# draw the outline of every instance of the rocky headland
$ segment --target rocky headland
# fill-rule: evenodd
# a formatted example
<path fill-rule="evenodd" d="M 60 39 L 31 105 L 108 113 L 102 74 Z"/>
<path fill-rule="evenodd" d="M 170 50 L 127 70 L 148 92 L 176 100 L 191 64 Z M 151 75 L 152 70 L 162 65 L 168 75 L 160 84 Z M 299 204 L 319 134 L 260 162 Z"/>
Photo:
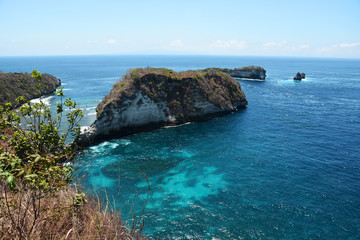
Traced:
<path fill-rule="evenodd" d="M 26 99 L 29 100 L 36 98 L 42 95 L 48 94 L 54 92 L 61 83 L 59 79 L 49 74 L 42 74 L 42 82 L 37 79 L 33 78 L 31 73 L 6 73 L 0 72 L 0 106 L 5 106 L 5 104 L 9 102 L 12 103 L 12 108 L 17 108 L 20 104 L 16 100 L 17 97 L 22 96 Z M 36 87 L 39 83 L 42 89 L 40 92 Z"/>
<path fill-rule="evenodd" d="M 79 139 L 79 145 L 86 146 L 105 140 L 128 135 L 168 125 L 176 125 L 191 121 L 203 120 L 213 116 L 233 111 L 246 106 L 247 101 L 239 83 L 227 74 L 217 69 L 209 69 L 193 71 L 177 72 L 163 68 L 139 68 L 130 70 L 126 73 L 122 80 L 114 84 L 113 88 L 97 107 L 97 117 L 94 123 L 86 130 L 81 135 Z"/>
<path fill-rule="evenodd" d="M 264 68 L 257 66 L 248 66 L 246 67 L 237 68 L 233 69 L 221 68 L 214 68 L 230 75 L 231 76 L 237 78 L 241 78 L 254 79 L 265 80 L 266 76 L 266 71 Z"/>

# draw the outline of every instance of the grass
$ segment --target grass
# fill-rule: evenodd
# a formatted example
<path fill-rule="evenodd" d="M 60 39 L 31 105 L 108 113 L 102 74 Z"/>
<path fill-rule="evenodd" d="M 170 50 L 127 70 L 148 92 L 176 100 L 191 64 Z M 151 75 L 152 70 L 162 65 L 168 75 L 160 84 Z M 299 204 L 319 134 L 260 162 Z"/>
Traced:
<path fill-rule="evenodd" d="M 69 187 L 68 188 L 57 192 L 53 195 L 45 198 L 41 198 L 41 193 L 35 190 L 23 189 L 16 193 L 11 193 L 6 185 L 3 182 L 0 186 L 0 197 L 1 201 L 0 210 L 0 239 L 102 239 L 145 239 L 141 234 L 143 224 L 138 227 L 134 218 L 132 228 L 126 227 L 122 220 L 121 214 L 115 211 L 110 211 L 110 207 L 108 202 L 102 203 L 99 198 L 87 196 L 86 200 L 80 197 L 73 188 Z"/>

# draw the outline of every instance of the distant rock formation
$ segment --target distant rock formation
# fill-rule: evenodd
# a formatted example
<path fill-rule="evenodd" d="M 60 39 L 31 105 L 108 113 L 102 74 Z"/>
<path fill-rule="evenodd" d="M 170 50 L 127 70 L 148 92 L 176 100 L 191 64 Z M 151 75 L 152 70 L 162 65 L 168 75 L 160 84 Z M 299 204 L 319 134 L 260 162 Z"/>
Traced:
<path fill-rule="evenodd" d="M 301 73 L 299 71 L 293 79 L 296 80 L 300 80 L 305 79 L 305 73 Z"/>
<path fill-rule="evenodd" d="M 228 74 L 233 77 L 238 78 L 243 78 L 254 79 L 265 80 L 266 75 L 266 71 L 264 68 L 257 66 L 246 66 L 248 67 L 234 68 L 236 69 L 218 68 L 214 68 L 212 69 L 219 70 Z"/>
<path fill-rule="evenodd" d="M 61 83 L 59 79 L 49 74 L 42 74 L 43 81 L 41 82 L 33 78 L 31 73 L 6 73 L 0 72 L 0 106 L 5 106 L 6 103 L 11 102 L 14 109 L 20 105 L 15 99 L 21 96 L 28 100 L 32 99 L 37 98 L 41 95 L 43 95 L 54 92 Z M 42 91 L 39 91 L 36 87 L 39 83 L 42 87 Z"/>
<path fill-rule="evenodd" d="M 124 76 L 122 80 L 115 84 L 110 92 L 97 107 L 97 117 L 94 123 L 80 135 L 79 145 L 86 146 L 108 139 L 115 138 L 168 125 L 175 125 L 191 121 L 202 120 L 217 115 L 236 110 L 247 105 L 247 101 L 239 83 L 227 74 L 213 69 L 200 70 L 194 71 L 177 72 L 163 68 L 138 68 L 130 71 Z"/>

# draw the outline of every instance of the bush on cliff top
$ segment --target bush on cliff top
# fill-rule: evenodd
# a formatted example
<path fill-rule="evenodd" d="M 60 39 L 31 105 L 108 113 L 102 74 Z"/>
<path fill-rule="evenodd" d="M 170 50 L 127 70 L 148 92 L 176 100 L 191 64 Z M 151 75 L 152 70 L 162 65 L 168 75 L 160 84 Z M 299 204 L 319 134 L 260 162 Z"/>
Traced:
<path fill-rule="evenodd" d="M 195 112 L 198 110 L 194 105 L 195 101 L 194 96 L 198 90 L 209 102 L 222 109 L 234 109 L 234 102 L 241 100 L 246 102 L 245 97 L 238 82 L 227 74 L 216 69 L 194 70 L 179 72 L 164 68 L 137 68 L 128 71 L 121 80 L 115 84 L 110 92 L 97 107 L 97 111 L 98 115 L 110 104 L 118 105 L 127 99 L 131 99 L 135 97 L 135 92 L 141 92 L 157 103 L 161 101 L 166 102 L 167 110 L 166 114 L 175 116 L 177 118 L 182 118 L 183 113 Z"/>

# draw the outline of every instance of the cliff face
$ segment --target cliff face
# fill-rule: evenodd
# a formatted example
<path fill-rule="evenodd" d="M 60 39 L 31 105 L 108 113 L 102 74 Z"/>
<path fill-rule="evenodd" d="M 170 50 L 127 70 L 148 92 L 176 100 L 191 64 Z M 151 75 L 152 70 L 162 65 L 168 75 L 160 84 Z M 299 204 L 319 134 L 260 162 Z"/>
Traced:
<path fill-rule="evenodd" d="M 115 84 L 112 90 L 97 107 L 97 118 L 93 124 L 80 136 L 80 144 L 86 146 L 103 140 L 127 135 L 167 125 L 174 125 L 208 118 L 212 116 L 227 112 L 233 111 L 239 108 L 244 107 L 247 103 L 245 96 L 238 82 L 228 75 L 222 72 L 211 69 L 206 70 L 179 72 L 179 73 L 166 69 L 133 69 L 125 75 L 121 81 Z"/>
<path fill-rule="evenodd" d="M 266 71 L 264 68 L 257 66 L 249 66 L 247 67 L 237 68 L 233 69 L 221 68 L 217 68 L 217 70 L 219 70 L 223 72 L 228 74 L 233 77 L 240 78 L 256 79 L 265 80 L 266 75 Z"/>
<path fill-rule="evenodd" d="M 18 97 L 22 95 L 25 99 L 30 100 L 34 98 L 38 98 L 40 95 L 44 95 L 55 91 L 56 87 L 57 87 L 61 84 L 60 80 L 53 76 L 49 74 L 42 74 L 43 82 L 41 82 L 36 79 L 32 78 L 32 74 L 28 73 L 6 73 L 0 72 L 0 106 L 5 106 L 5 103 L 11 102 L 14 108 L 20 105 L 14 100 Z M 43 87 L 41 92 L 35 87 L 39 84 Z"/>

